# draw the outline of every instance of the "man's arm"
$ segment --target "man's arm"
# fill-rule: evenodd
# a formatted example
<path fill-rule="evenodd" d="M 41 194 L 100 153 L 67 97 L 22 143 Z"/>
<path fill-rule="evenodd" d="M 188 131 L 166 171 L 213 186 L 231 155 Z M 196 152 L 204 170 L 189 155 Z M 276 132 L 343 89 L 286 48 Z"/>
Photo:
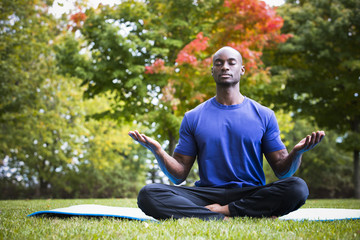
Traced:
<path fill-rule="evenodd" d="M 322 140 L 325 135 L 325 131 L 317 131 L 316 133 L 314 132 L 303 139 L 297 144 L 294 147 L 290 153 L 285 149 L 265 154 L 265 156 L 276 175 L 280 179 L 286 178 L 292 176 L 296 172 L 300 165 L 302 156 L 303 153 L 310 150 L 316 146 Z"/>
<path fill-rule="evenodd" d="M 173 156 L 171 156 L 164 151 L 159 143 L 155 140 L 143 134 L 141 134 L 137 130 L 133 131 L 129 131 L 128 135 L 145 147 L 149 149 L 155 156 L 161 169 L 170 180 L 175 184 L 179 184 L 185 180 L 188 175 L 191 168 L 195 160 L 195 157 L 189 156 L 174 152 Z"/>

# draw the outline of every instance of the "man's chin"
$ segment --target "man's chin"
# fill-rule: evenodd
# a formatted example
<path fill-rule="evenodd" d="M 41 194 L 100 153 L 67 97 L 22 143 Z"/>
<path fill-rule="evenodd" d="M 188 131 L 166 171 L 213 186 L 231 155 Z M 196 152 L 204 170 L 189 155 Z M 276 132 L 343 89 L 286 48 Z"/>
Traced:
<path fill-rule="evenodd" d="M 239 83 L 239 81 L 234 81 L 230 80 L 232 81 L 216 81 L 216 83 L 218 86 L 229 87 L 233 86 Z"/>

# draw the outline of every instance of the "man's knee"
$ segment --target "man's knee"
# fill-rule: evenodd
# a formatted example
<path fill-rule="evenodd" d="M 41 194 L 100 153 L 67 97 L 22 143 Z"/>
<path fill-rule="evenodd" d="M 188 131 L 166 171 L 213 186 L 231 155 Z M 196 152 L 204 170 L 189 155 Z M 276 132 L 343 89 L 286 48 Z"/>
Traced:
<path fill-rule="evenodd" d="M 139 208 L 146 214 L 153 217 L 157 219 L 166 219 L 171 217 L 175 214 L 173 212 L 169 212 L 169 208 L 168 207 L 170 199 L 174 195 L 172 191 L 170 186 L 163 184 L 148 184 L 141 189 L 138 195 L 137 203 Z"/>
<path fill-rule="evenodd" d="M 157 209 L 159 204 L 159 199 L 156 199 L 162 196 L 161 192 L 162 193 L 164 193 L 166 185 L 162 184 L 158 184 L 154 183 L 156 184 L 149 184 L 144 186 L 139 192 L 137 200 L 138 207 L 144 212 L 149 215 L 153 215 L 151 213 Z"/>
<path fill-rule="evenodd" d="M 143 204 L 148 203 L 152 201 L 152 195 L 162 187 L 158 186 L 162 184 L 147 184 L 149 185 L 145 185 L 139 192 L 137 200 L 138 200 L 138 205 L 145 205 Z M 138 207 L 142 208 L 140 206 Z"/>
<path fill-rule="evenodd" d="M 278 216 L 284 215 L 301 207 L 305 203 L 308 196 L 309 192 L 306 182 L 302 179 L 297 177 L 291 177 L 281 180 L 276 184 L 278 189 L 281 193 L 281 203 L 278 207 L 273 213 L 273 215 Z"/>
<path fill-rule="evenodd" d="M 300 203 L 304 204 L 307 198 L 308 198 L 309 192 L 308 187 L 305 181 L 302 179 L 298 177 L 291 177 L 287 179 L 286 179 L 289 187 L 287 197 L 290 199 L 288 200 L 297 201 Z"/>

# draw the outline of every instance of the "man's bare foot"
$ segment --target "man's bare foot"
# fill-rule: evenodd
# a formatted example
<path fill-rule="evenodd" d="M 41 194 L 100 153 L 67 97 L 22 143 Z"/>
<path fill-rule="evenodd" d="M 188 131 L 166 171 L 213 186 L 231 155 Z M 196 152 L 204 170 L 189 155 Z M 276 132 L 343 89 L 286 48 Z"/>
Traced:
<path fill-rule="evenodd" d="M 209 209 L 210 211 L 220 213 L 226 216 L 230 216 L 229 208 L 228 205 L 222 206 L 221 205 L 216 203 L 217 204 L 213 204 L 205 206 L 205 208 Z"/>

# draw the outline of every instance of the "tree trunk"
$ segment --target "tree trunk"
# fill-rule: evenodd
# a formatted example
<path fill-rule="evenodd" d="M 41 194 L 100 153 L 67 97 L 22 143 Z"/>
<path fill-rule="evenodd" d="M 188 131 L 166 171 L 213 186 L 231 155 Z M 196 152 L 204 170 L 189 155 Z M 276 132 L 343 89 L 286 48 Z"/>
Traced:
<path fill-rule="evenodd" d="M 156 183 L 157 169 L 156 171 L 153 167 L 151 170 L 150 168 L 149 174 L 150 172 L 150 177 L 151 183 Z M 153 160 L 152 166 L 153 165 L 154 165 L 157 160 Z"/>
<path fill-rule="evenodd" d="M 355 198 L 360 199 L 360 177 L 359 160 L 359 152 L 356 148 L 354 151 L 354 176 L 355 194 Z"/>
<path fill-rule="evenodd" d="M 38 198 L 45 197 L 47 194 L 47 185 L 48 183 L 41 177 L 39 177 L 39 186 L 37 190 L 36 194 Z"/>
<path fill-rule="evenodd" d="M 360 171 L 359 166 L 360 168 L 359 157 L 359 150 L 358 142 L 355 146 L 355 147 L 353 150 L 353 154 L 354 160 L 353 158 L 354 164 L 354 176 L 355 198 L 360 199 Z M 360 133 L 360 123 L 359 119 L 355 119 L 353 123 L 351 124 L 352 126 L 352 130 L 358 137 Z"/>

